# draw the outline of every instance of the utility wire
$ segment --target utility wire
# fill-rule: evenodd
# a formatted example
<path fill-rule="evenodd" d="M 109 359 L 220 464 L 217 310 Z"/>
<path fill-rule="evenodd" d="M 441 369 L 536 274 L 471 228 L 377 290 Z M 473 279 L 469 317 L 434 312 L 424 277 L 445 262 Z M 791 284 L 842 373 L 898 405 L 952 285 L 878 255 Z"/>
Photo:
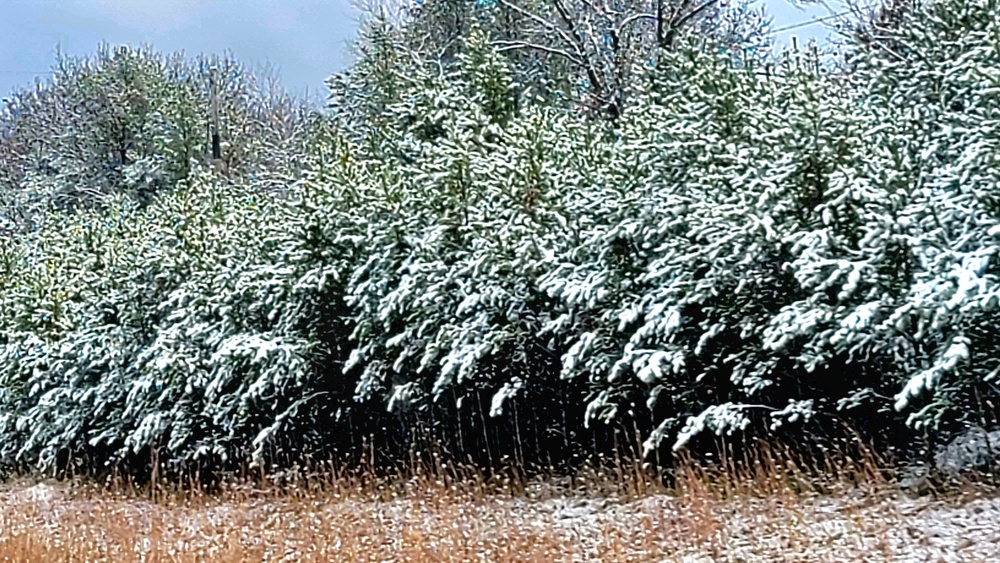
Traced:
<path fill-rule="evenodd" d="M 784 32 L 805 27 L 837 18 L 854 13 L 850 10 L 844 11 L 800 22 L 775 29 L 770 32 L 773 35 Z"/>

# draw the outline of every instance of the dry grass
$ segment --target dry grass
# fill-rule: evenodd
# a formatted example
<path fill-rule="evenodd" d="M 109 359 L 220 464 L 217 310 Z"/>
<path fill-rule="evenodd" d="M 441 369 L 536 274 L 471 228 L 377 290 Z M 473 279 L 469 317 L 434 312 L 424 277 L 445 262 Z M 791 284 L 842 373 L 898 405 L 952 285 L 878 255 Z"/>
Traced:
<path fill-rule="evenodd" d="M 100 486 L 81 484 L 11 484 L 0 492 L 0 560 L 21 562 L 88 561 L 221 561 L 407 561 L 411 562 L 724 561 L 990 561 L 999 555 L 1000 537 L 995 531 L 1000 502 L 986 498 L 903 500 L 884 482 L 873 458 L 810 467 L 787 452 L 763 448 L 753 459 L 736 460 L 726 456 L 712 468 L 683 462 L 669 491 L 630 464 L 616 470 L 585 472 L 573 480 L 487 479 L 472 470 L 420 469 L 400 478 L 379 480 L 329 471 L 282 477 L 280 485 L 232 485 L 208 495 L 197 488 L 136 490 L 119 484 Z"/>

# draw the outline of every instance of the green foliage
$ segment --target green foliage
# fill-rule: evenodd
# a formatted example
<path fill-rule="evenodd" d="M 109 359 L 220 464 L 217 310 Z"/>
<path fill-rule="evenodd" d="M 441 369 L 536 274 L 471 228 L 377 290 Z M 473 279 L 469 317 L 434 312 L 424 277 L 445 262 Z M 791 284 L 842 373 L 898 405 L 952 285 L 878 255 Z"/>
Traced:
<path fill-rule="evenodd" d="M 79 463 L 141 467 L 153 451 L 177 471 L 296 461 L 367 445 L 399 453 L 429 426 L 460 456 L 517 437 L 530 410 L 536 451 L 554 435 L 567 444 L 611 427 L 640 433 L 649 454 L 662 446 L 697 447 L 700 434 L 796 432 L 845 420 L 871 433 L 910 426 L 929 433 L 984 420 L 998 396 L 996 326 L 1000 287 L 996 264 L 1000 223 L 996 195 L 997 3 L 938 0 L 907 13 L 889 41 L 859 41 L 843 70 L 828 69 L 810 55 L 788 51 L 762 66 L 733 55 L 732 44 L 708 37 L 680 36 L 636 77 L 633 95 L 615 121 L 595 120 L 558 100 L 559 85 L 538 97 L 525 96 L 524 69 L 496 42 L 490 22 L 479 17 L 456 29 L 454 49 L 435 57 L 404 48 L 425 22 L 375 18 L 366 25 L 356 67 L 331 79 L 332 115 L 307 122 L 281 104 L 225 105 L 229 123 L 247 123 L 263 132 L 227 149 L 245 171 L 222 178 L 190 155 L 205 148 L 184 132 L 205 125 L 203 89 L 155 56 L 108 52 L 97 69 L 65 67 L 74 85 L 60 100 L 82 95 L 96 108 L 73 119 L 72 141 L 89 152 L 47 176 L 44 167 L 66 141 L 20 153 L 21 126 L 54 107 L 58 87 L 39 88 L 31 111 L 7 119 L 8 176 L 22 193 L 64 194 L 70 178 L 104 175 L 100 206 L 48 206 L 36 229 L 0 240 L 0 466 L 54 468 Z M 144 200 L 134 198 L 137 162 L 161 162 L 163 187 Z M 113 160 L 122 122 L 129 124 L 126 159 Z M 107 162 L 118 163 L 118 177 L 97 170 Z"/>

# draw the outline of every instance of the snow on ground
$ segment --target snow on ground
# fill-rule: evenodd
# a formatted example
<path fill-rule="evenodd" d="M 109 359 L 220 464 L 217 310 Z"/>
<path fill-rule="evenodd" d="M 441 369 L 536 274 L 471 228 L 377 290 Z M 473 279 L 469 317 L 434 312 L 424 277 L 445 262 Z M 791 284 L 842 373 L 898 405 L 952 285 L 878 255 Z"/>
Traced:
<path fill-rule="evenodd" d="M 154 503 L 132 497 L 73 492 L 56 483 L 8 487 L 0 492 L 0 560 L 10 560 L 21 536 L 56 547 L 94 545 L 90 560 L 128 557 L 157 547 L 167 554 L 190 555 L 189 561 L 208 554 L 235 554 L 231 560 L 291 560 L 396 561 L 535 560 L 554 561 L 795 561 L 992 562 L 1000 559 L 1000 494 L 981 494 L 950 498 L 909 498 L 894 492 L 874 494 L 855 491 L 827 497 L 789 494 L 722 501 L 703 496 L 680 497 L 658 494 L 630 500 L 573 494 L 517 497 L 505 496 L 403 497 L 382 501 L 353 498 L 258 496 L 237 501 L 207 498 L 197 502 Z"/>

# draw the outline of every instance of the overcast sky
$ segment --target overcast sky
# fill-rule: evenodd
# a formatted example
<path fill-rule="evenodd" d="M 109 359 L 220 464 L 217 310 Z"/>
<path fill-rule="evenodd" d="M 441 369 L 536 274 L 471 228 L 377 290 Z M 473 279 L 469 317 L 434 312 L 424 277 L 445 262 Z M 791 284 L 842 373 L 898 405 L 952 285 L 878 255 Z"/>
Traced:
<path fill-rule="evenodd" d="M 357 27 L 357 17 L 350 0 L 0 0 L 0 98 L 18 86 L 31 84 L 36 77 L 43 76 L 52 64 L 57 45 L 70 56 L 92 53 L 100 42 L 139 44 L 149 44 L 163 52 L 183 51 L 190 54 L 232 51 L 238 59 L 249 65 L 267 65 L 276 69 L 284 85 L 292 92 L 321 98 L 325 91 L 322 81 L 332 73 L 343 69 L 349 60 L 347 46 Z M 777 29 L 828 14 L 825 8 L 814 6 L 807 9 L 796 8 L 787 0 L 758 0 L 766 3 Z M 802 38 L 825 35 L 822 25 L 812 25 L 778 35 L 779 41 L 787 41 L 788 35 L 795 34 Z"/>

